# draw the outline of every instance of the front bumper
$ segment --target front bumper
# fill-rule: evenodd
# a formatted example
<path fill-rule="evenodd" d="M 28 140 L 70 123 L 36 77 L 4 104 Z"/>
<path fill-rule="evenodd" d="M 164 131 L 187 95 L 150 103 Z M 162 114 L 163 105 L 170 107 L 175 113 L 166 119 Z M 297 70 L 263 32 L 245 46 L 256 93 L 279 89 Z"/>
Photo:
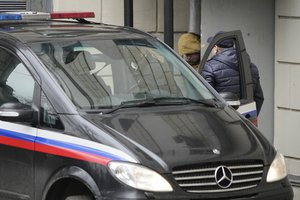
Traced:
<path fill-rule="evenodd" d="M 148 199 L 163 200 L 202 200 L 200 199 L 207 200 L 220 200 L 218 199 L 225 200 L 293 200 L 294 195 L 292 187 L 286 179 L 285 181 L 279 182 L 275 184 L 265 184 L 250 192 L 246 190 L 232 193 L 233 192 L 228 192 L 220 194 L 221 193 L 200 194 L 202 195 L 193 194 L 177 191 L 169 193 L 161 193 L 141 192 L 131 193 L 133 192 L 128 193 L 124 192 L 123 194 L 119 193 L 119 194 L 113 197 L 101 197 L 101 200 L 144 200 Z"/>

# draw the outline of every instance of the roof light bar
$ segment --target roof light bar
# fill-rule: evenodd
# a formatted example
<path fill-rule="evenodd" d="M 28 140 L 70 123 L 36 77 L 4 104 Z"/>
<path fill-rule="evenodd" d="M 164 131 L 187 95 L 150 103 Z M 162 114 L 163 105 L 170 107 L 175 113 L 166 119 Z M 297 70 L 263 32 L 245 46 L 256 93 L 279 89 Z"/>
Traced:
<path fill-rule="evenodd" d="M 22 11 L 18 12 L 4 12 L 0 13 L 0 21 L 13 20 L 40 20 L 59 19 L 71 19 L 90 18 L 94 18 L 95 16 L 94 12 L 60 12 L 46 13 L 42 12 L 26 11 Z"/>
<path fill-rule="evenodd" d="M 23 21 L 24 20 L 45 20 L 50 19 L 50 15 L 49 13 L 39 12 L 27 11 L 29 12 L 25 12 L 21 13 Z"/>
<path fill-rule="evenodd" d="M 3 15 L 15 15 L 16 19 L 13 20 L 45 20 L 50 19 L 50 15 L 51 14 L 42 12 L 26 11 L 22 12 L 22 11 L 20 12 L 7 12 L 3 13 Z M 2 13 L 0 14 L 1 15 L 2 15 Z"/>
<path fill-rule="evenodd" d="M 82 18 L 94 18 L 95 16 L 94 12 L 54 12 L 50 14 L 52 20 L 53 19 L 64 19 L 69 18 L 73 19 Z"/>

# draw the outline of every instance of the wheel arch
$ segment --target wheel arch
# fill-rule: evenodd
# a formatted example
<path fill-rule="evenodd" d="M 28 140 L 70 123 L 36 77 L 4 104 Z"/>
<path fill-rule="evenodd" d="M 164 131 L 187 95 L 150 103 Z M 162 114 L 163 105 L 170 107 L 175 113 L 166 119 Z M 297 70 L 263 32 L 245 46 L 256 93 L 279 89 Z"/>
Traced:
<path fill-rule="evenodd" d="M 75 166 L 71 166 L 67 167 L 64 167 L 54 174 L 48 182 L 43 192 L 43 195 L 42 200 L 53 200 L 57 199 L 57 195 L 62 193 L 73 187 L 75 188 L 73 189 L 78 189 L 78 187 L 83 187 L 81 191 L 88 193 L 89 193 L 97 200 L 101 195 L 100 191 L 96 183 L 89 173 L 82 169 L 82 168 Z M 61 187 L 62 186 L 70 186 L 66 188 Z"/>

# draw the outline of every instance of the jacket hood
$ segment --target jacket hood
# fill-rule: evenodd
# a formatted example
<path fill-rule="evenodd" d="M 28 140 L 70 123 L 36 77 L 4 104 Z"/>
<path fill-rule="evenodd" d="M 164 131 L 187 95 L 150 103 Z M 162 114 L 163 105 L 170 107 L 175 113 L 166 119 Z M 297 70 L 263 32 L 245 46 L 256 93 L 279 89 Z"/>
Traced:
<path fill-rule="evenodd" d="M 83 116 L 96 125 L 104 126 L 118 140 L 127 146 L 139 159 L 142 164 L 151 168 L 155 168 L 162 172 L 170 171 L 174 167 L 178 166 L 208 162 L 232 161 L 236 160 L 253 159 L 264 161 L 264 155 L 261 145 L 252 132 L 236 113 L 228 107 L 224 109 L 193 106 L 178 106 L 171 109 L 169 105 L 167 108 L 161 107 L 125 109 L 109 115 L 99 115 L 91 114 Z"/>
<path fill-rule="evenodd" d="M 238 63 L 236 51 L 234 48 L 229 48 L 224 50 L 212 57 L 212 60 L 216 60 L 227 65 L 232 68 L 236 70 L 238 70 Z"/>

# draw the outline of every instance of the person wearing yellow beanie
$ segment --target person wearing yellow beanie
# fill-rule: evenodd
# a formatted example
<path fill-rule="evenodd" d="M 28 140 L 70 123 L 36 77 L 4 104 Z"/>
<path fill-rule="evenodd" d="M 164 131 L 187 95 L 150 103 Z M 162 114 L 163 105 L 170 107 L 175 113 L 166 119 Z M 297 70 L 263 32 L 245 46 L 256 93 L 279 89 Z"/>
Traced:
<path fill-rule="evenodd" d="M 195 69 L 197 69 L 199 65 L 200 61 L 200 50 L 201 46 L 200 39 L 199 35 L 189 32 L 190 33 L 185 33 L 180 36 L 178 42 L 178 51 L 180 55 L 181 56 Z"/>

